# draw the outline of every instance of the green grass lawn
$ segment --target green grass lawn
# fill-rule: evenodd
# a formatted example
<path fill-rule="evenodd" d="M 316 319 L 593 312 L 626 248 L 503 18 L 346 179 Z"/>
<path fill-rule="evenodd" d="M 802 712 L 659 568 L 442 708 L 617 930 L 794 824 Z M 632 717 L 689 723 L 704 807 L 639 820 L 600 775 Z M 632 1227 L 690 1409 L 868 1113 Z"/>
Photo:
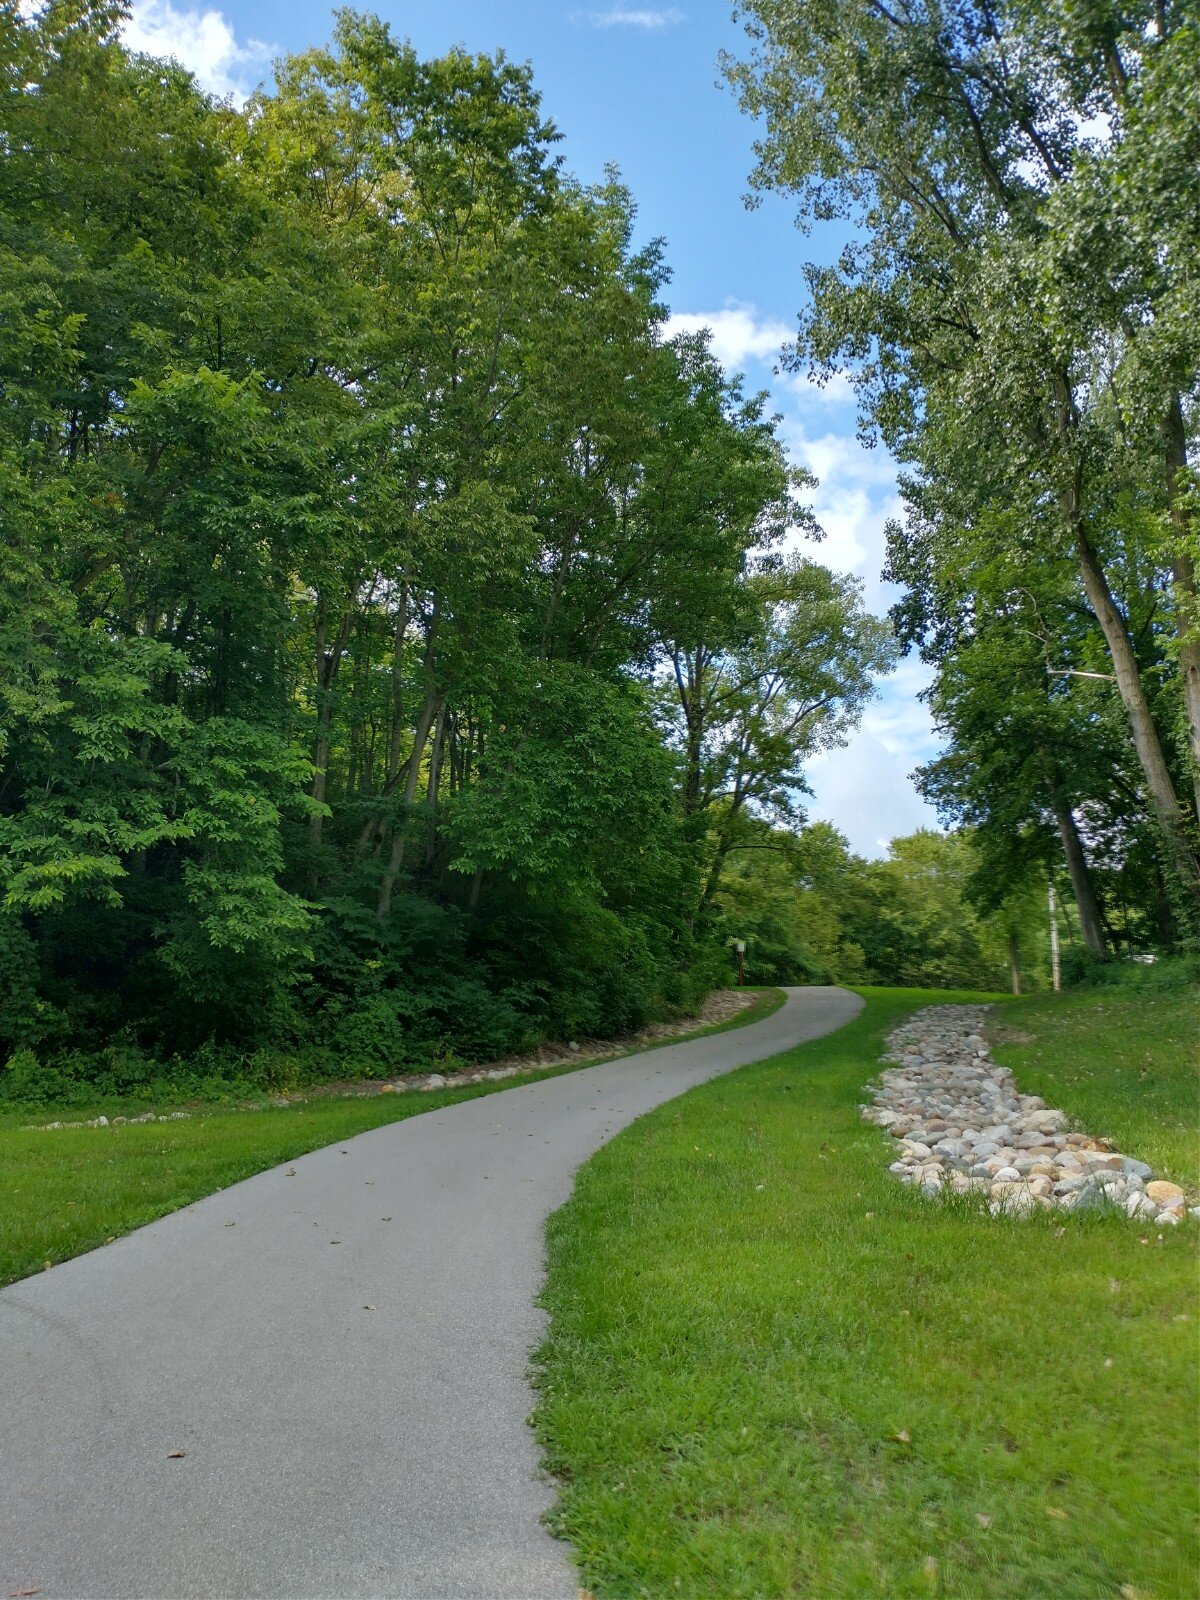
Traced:
<path fill-rule="evenodd" d="M 574 1196 L 549 1225 L 548 1338 L 539 1357 L 536 1429 L 562 1490 L 553 1525 L 576 1546 L 584 1583 L 600 1597 L 952 1596 L 959 1600 L 1180 1600 L 1197 1592 L 1196 1224 L 1158 1234 L 1101 1214 L 992 1219 L 967 1201 L 933 1203 L 889 1177 L 887 1142 L 856 1110 L 890 1025 L 916 1005 L 977 997 L 873 990 L 863 1017 L 839 1033 L 697 1089 L 630 1127 L 582 1168 Z M 1102 995 L 1025 1003 L 1009 1014 L 1035 1041 L 1004 1049 L 1022 1083 L 1151 1159 L 1197 1118 L 1185 1000 L 1174 1025 L 1160 1021 L 1164 999 Z M 1152 1051 L 1157 1085 L 1147 1116 L 1125 1078 Z"/>
<path fill-rule="evenodd" d="M 996 1059 L 1012 1069 L 1023 1089 L 1071 1112 L 1088 1132 L 1112 1139 L 1116 1146 L 1150 1163 L 1157 1173 L 1189 1186 L 1196 1184 L 1200 1168 L 1200 995 L 1196 990 L 1136 993 L 1104 989 L 1030 998 L 1005 1007 L 994 1029 Z"/>
<path fill-rule="evenodd" d="M 202 1110 L 186 1121 L 99 1128 L 28 1130 L 21 1125 L 137 1113 L 147 1107 L 144 1098 L 103 1100 L 87 1106 L 14 1108 L 0 1113 L 0 1284 L 11 1282 L 94 1247 L 257 1172 L 377 1126 L 513 1086 L 511 1081 L 430 1093 L 343 1098 L 321 1097 L 289 1106 L 249 1110 Z M 752 1006 L 727 1021 L 686 1035 L 695 1038 L 760 1020 L 781 1006 L 784 996 L 776 989 L 761 989 Z M 529 1082 L 579 1069 L 571 1064 L 525 1075 L 518 1082 Z"/>

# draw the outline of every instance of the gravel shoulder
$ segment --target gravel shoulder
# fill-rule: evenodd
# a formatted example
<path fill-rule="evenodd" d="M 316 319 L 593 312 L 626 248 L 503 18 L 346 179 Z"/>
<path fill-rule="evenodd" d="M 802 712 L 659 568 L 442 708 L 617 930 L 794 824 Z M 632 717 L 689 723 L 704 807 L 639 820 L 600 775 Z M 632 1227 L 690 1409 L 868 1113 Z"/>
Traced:
<path fill-rule="evenodd" d="M 21 1468 L 0 1478 L 0 1546 L 7 1589 L 37 1588 L 43 1596 L 404 1596 L 428 1599 L 574 1597 L 576 1582 L 567 1554 L 539 1521 L 552 1498 L 527 1427 L 526 1359 L 543 1326 L 533 1303 L 543 1274 L 543 1220 L 568 1196 L 576 1166 L 635 1117 L 704 1080 L 833 1030 L 857 1014 L 861 999 L 838 989 L 789 990 L 786 1005 L 762 1022 L 441 1108 L 328 1147 L 245 1181 L 96 1251 L 0 1292 L 0 1455 Z"/>

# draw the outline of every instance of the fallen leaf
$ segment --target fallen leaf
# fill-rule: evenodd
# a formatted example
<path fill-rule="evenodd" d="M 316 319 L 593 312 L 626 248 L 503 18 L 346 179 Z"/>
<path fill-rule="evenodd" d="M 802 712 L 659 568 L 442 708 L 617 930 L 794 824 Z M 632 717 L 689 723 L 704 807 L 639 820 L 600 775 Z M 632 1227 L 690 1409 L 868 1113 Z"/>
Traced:
<path fill-rule="evenodd" d="M 185 1457 L 186 1451 L 179 1449 L 174 1449 L 167 1452 L 167 1459 L 181 1459 Z"/>
<path fill-rule="evenodd" d="M 228 1221 L 225 1225 L 226 1228 L 230 1228 L 236 1225 L 234 1221 Z"/>
<path fill-rule="evenodd" d="M 888 1436 L 890 1442 L 895 1442 L 908 1445 L 911 1441 L 909 1430 L 903 1429 Z"/>
<path fill-rule="evenodd" d="M 296 1175 L 295 1169 L 291 1169 L 284 1175 L 291 1177 Z"/>
<path fill-rule="evenodd" d="M 986 1529 L 990 1527 L 992 1523 L 992 1518 L 990 1514 L 977 1512 L 975 1518 L 980 1527 Z"/>
<path fill-rule="evenodd" d="M 340 1245 L 341 1241 L 338 1239 L 334 1239 L 328 1242 L 332 1245 Z"/>
<path fill-rule="evenodd" d="M 1046 1507 L 1046 1515 L 1057 1520 L 1068 1520 L 1068 1514 L 1065 1510 L 1055 1507 Z"/>
<path fill-rule="evenodd" d="M 362 1308 L 366 1311 L 372 1311 L 376 1308 L 369 1304 L 365 1304 Z"/>
<path fill-rule="evenodd" d="M 10 1600 L 27 1600 L 27 1597 L 35 1596 L 41 1592 L 39 1588 L 35 1587 L 27 1587 L 10 1592 Z"/>
<path fill-rule="evenodd" d="M 1151 1600 L 1147 1593 L 1131 1584 L 1121 1584 L 1120 1593 L 1124 1600 Z"/>

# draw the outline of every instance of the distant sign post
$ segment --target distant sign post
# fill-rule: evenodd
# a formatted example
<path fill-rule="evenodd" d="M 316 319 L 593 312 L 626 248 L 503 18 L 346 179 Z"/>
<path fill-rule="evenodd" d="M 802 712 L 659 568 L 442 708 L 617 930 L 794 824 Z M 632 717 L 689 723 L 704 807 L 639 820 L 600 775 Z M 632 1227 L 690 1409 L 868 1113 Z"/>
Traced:
<path fill-rule="evenodd" d="M 745 970 L 744 959 L 746 948 L 746 941 L 742 940 L 735 940 L 734 945 L 737 953 L 738 963 L 738 986 L 744 986 L 745 978 Z"/>

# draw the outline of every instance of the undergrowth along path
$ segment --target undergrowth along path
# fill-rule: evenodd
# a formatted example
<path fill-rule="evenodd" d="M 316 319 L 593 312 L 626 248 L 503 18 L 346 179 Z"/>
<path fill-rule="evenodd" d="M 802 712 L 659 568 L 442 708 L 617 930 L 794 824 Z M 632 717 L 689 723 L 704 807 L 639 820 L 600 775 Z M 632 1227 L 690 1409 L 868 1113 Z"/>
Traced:
<path fill-rule="evenodd" d="M 511 1088 L 512 1080 L 456 1086 L 411 1095 L 315 1095 L 307 1101 L 278 1106 L 265 1101 L 247 1108 L 193 1104 L 186 1119 L 146 1122 L 137 1119 L 148 1107 L 141 1097 L 109 1098 L 85 1105 L 0 1110 L 0 1286 L 107 1243 L 170 1212 L 287 1160 L 382 1125 Z M 698 1027 L 673 1043 L 755 1025 L 784 1004 L 781 990 L 766 988 L 755 991 L 751 1006 L 725 1022 Z M 522 1073 L 521 1082 L 531 1083 L 578 1070 L 587 1063 L 571 1062 Z M 43 1129 L 35 1124 L 93 1117 L 105 1113 L 110 1125 Z M 623 1044 L 612 1051 L 611 1060 L 636 1053 Z M 118 1127 L 112 1120 L 121 1114 L 130 1120 Z M 665 1048 L 658 1042 L 643 1049 Z"/>

